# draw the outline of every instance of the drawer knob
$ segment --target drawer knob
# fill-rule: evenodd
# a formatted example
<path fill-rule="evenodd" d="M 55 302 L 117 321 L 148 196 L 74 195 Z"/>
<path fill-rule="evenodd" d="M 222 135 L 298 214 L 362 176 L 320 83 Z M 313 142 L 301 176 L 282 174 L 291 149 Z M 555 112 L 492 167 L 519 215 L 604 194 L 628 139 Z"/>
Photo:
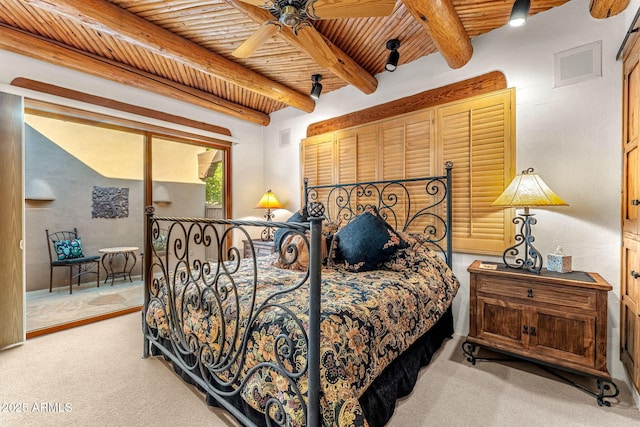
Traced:
<path fill-rule="evenodd" d="M 634 270 L 633 269 L 630 273 L 631 276 L 635 279 L 639 278 L 640 276 L 640 274 Z"/>
<path fill-rule="evenodd" d="M 527 325 L 524 325 L 523 328 L 523 334 L 527 334 L 528 336 L 529 332 L 529 329 Z"/>
<path fill-rule="evenodd" d="M 531 328 L 530 326 L 530 335 L 532 336 L 536 336 L 536 329 L 533 325 Z"/>
<path fill-rule="evenodd" d="M 632 200 L 631 201 L 631 205 L 636 206 L 640 205 L 640 200 L 638 199 L 634 199 Z"/>
<path fill-rule="evenodd" d="M 534 297 L 533 294 L 533 289 L 527 289 L 527 296 L 528 298 L 532 298 Z"/>

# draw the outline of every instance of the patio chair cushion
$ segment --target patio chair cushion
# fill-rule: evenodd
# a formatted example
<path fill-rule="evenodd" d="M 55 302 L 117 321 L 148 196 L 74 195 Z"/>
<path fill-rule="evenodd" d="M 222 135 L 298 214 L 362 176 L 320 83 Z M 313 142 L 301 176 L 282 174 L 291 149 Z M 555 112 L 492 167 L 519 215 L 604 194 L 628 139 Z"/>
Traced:
<path fill-rule="evenodd" d="M 82 243 L 80 237 L 75 239 L 54 241 L 54 246 L 58 261 L 62 260 L 80 258 L 84 257 L 82 249 Z"/>
<path fill-rule="evenodd" d="M 73 264 L 78 264 L 85 263 L 91 261 L 99 260 L 100 256 L 95 255 L 97 256 L 89 256 L 77 258 L 64 259 L 60 260 L 56 260 L 51 263 L 54 266 L 61 266 Z"/>

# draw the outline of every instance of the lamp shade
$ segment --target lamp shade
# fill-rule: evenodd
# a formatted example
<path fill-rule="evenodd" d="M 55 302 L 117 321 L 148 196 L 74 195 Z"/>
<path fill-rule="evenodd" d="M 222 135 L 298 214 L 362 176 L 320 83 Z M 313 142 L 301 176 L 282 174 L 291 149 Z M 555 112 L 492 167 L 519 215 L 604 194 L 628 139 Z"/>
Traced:
<path fill-rule="evenodd" d="M 254 208 L 271 209 L 278 209 L 283 208 L 282 204 L 278 200 L 275 195 L 271 190 L 268 190 L 262 197 L 258 203 Z"/>
<path fill-rule="evenodd" d="M 504 191 L 492 204 L 492 206 L 513 207 L 552 206 L 567 206 L 569 205 L 550 189 L 533 169 L 529 168 L 516 176 L 510 184 Z"/>

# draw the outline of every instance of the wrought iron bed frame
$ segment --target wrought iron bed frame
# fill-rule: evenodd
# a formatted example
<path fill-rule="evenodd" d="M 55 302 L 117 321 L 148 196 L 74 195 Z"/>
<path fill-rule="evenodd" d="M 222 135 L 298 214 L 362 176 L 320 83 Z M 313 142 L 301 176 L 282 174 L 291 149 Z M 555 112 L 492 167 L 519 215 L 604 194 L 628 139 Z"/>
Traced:
<path fill-rule="evenodd" d="M 143 358 L 149 357 L 154 347 L 175 364 L 218 403 L 245 425 L 256 425 L 242 411 L 227 400 L 232 397 L 237 397 L 252 375 L 261 369 L 274 370 L 288 379 L 306 413 L 306 426 L 316 427 L 321 424 L 320 394 L 321 248 L 323 220 L 339 218 L 347 222 L 363 211 L 370 203 L 360 203 L 357 199 L 376 200 L 379 214 L 395 225 L 404 223 L 402 231 L 419 218 L 428 218 L 427 224 L 422 231 L 429 237 L 429 241 L 445 258 L 450 268 L 452 263 L 451 214 L 451 162 L 447 162 L 445 175 L 425 178 L 378 181 L 333 185 L 309 186 L 306 179 L 304 184 L 305 202 L 310 216 L 309 223 L 300 223 L 165 217 L 154 217 L 153 207 L 146 208 L 145 252 L 155 256 L 144 256 L 145 272 L 145 297 L 142 315 L 143 341 Z M 157 331 L 147 326 L 146 315 L 150 302 L 155 300 L 164 308 L 161 291 L 170 280 L 181 281 L 185 289 L 189 286 L 196 286 L 198 298 L 189 301 L 212 314 L 210 310 L 221 309 L 223 302 L 230 298 L 237 298 L 235 283 L 231 280 L 233 287 L 218 286 L 220 277 L 231 278 L 240 266 L 241 251 L 231 244 L 236 231 L 252 242 L 246 227 L 269 227 L 286 229 L 286 233 L 300 234 L 309 249 L 309 266 L 298 282 L 284 290 L 276 291 L 257 306 L 255 300 L 255 293 L 259 278 L 255 251 L 251 242 L 253 274 L 253 297 L 243 336 L 238 337 L 240 320 L 235 318 L 235 334 L 229 342 L 225 337 L 225 326 L 228 321 L 223 315 L 219 352 L 215 352 L 207 345 L 198 345 L 195 336 L 186 336 L 179 318 L 172 286 L 167 286 L 169 313 L 165 312 L 170 338 L 164 341 Z M 263 310 L 274 307 L 280 309 L 295 320 L 307 355 L 306 364 L 298 369 L 287 370 L 283 361 L 293 359 L 295 345 L 290 336 L 276 336 L 273 356 L 277 363 L 263 362 L 253 367 L 241 378 L 250 325 Z M 303 322 L 287 309 L 272 301 L 275 296 L 298 289 L 307 282 L 309 287 L 308 329 L 304 328 Z M 265 420 L 266 425 L 286 425 L 286 417 L 281 402 L 272 396 L 266 403 Z M 421 184 L 432 202 L 413 213 L 410 194 L 406 184 Z M 211 264 L 194 256 L 191 245 L 217 248 L 219 259 L 229 261 Z M 161 236 L 161 232 L 166 233 L 167 250 L 160 256 L 152 243 Z M 295 380 L 306 373 L 308 377 L 306 397 L 295 385 Z M 402 198 L 407 213 L 404 219 L 399 218 L 393 209 Z M 318 201 L 318 195 L 328 189 L 327 201 L 332 203 L 335 208 Z M 276 248 L 281 255 L 286 251 L 297 256 L 296 248 Z M 204 303 L 205 293 L 214 299 L 216 307 Z M 275 420 L 271 420 L 267 414 L 275 408 Z M 444 204 L 445 218 L 440 207 Z"/>

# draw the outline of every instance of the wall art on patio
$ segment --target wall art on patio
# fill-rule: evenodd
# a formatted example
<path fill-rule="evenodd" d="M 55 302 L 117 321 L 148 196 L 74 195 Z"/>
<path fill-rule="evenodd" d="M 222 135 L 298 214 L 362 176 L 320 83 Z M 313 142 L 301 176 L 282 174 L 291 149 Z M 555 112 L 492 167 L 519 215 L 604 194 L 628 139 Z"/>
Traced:
<path fill-rule="evenodd" d="M 92 194 L 93 205 L 92 206 L 92 218 L 126 218 L 129 214 L 129 188 L 107 187 L 102 187 L 94 186 Z"/>

